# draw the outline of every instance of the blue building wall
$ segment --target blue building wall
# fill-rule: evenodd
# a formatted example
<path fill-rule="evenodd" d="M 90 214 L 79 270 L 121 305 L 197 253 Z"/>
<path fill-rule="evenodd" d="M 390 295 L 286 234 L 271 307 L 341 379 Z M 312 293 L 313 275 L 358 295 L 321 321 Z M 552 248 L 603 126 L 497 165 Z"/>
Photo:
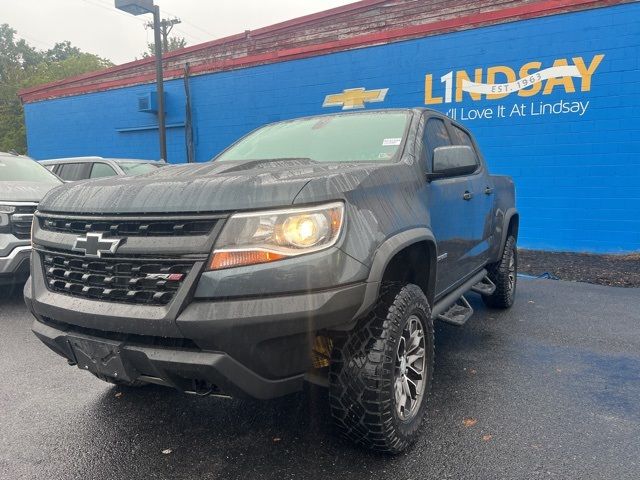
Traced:
<path fill-rule="evenodd" d="M 518 206 L 521 212 L 521 245 L 530 248 L 571 251 L 617 252 L 640 251 L 640 3 L 623 5 L 518 22 L 286 62 L 194 77 L 191 81 L 197 161 L 206 161 L 235 139 L 266 122 L 339 110 L 321 107 L 326 96 L 351 88 L 390 89 L 384 102 L 367 108 L 426 105 L 453 115 L 475 132 L 493 173 L 513 175 L 518 187 Z M 30 154 L 38 159 L 82 155 L 158 158 L 157 133 L 154 115 L 137 112 L 137 95 L 154 89 L 146 85 L 33 103 L 25 106 Z M 531 61 L 528 74 L 563 65 L 579 67 L 578 75 L 554 78 L 500 98 L 474 98 L 459 89 L 462 70 L 473 80 L 479 68 L 479 83 L 502 83 L 520 78 L 520 68 Z M 167 81 L 169 161 L 185 161 L 183 80 Z M 447 102 L 445 74 L 453 72 L 451 101 Z M 491 66 L 495 76 L 487 78 Z"/>

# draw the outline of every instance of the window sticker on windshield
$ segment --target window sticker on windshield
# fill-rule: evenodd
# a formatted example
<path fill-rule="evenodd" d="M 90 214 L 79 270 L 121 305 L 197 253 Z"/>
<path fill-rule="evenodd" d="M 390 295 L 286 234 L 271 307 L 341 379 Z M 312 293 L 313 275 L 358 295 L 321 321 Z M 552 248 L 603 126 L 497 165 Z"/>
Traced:
<path fill-rule="evenodd" d="M 402 138 L 388 138 L 383 140 L 383 146 L 397 146 L 401 145 Z"/>

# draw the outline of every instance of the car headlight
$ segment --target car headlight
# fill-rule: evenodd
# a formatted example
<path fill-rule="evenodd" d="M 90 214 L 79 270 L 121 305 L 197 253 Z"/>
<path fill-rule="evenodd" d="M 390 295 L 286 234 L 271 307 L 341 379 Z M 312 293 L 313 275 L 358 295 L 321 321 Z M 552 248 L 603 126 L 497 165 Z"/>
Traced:
<path fill-rule="evenodd" d="M 3 213 L 9 213 L 7 214 L 14 213 L 16 209 L 16 207 L 15 206 L 7 205 L 0 204 L 0 212 Z"/>
<path fill-rule="evenodd" d="M 9 225 L 9 218 L 10 214 L 14 213 L 16 209 L 15 206 L 5 205 L 0 204 L 0 227 L 5 227 Z"/>
<path fill-rule="evenodd" d="M 236 214 L 230 217 L 216 243 L 209 265 L 209 271 L 271 262 L 323 250 L 332 246 L 337 242 L 344 222 L 344 204 L 340 202 L 311 207 Z"/>

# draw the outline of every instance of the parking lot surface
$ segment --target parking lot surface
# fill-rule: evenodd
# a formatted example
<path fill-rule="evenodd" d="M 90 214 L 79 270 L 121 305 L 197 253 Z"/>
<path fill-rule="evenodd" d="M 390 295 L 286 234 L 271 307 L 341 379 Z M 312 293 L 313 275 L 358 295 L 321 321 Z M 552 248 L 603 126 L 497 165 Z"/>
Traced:
<path fill-rule="evenodd" d="M 477 314 L 461 329 L 441 324 L 437 326 L 435 378 L 422 437 L 410 451 L 394 458 L 370 453 L 334 436 L 329 418 L 326 397 L 321 388 L 267 403 L 192 397 L 155 386 L 136 390 L 112 387 L 71 366 L 40 344 L 30 331 L 31 318 L 18 294 L 0 300 L 0 379 L 0 479 L 154 479 L 369 478 L 400 479 L 488 478 L 640 479 L 640 291 L 566 282 L 521 280 L 515 308 L 507 312 L 489 311 L 471 294 Z"/>

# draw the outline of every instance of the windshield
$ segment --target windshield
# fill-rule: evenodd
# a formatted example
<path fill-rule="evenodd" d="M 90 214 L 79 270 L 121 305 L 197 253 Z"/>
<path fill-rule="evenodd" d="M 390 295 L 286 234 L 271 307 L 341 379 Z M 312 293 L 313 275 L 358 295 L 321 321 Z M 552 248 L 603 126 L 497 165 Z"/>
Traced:
<path fill-rule="evenodd" d="M 119 166 L 121 167 L 125 174 L 130 176 L 142 174 L 151 172 L 160 167 L 154 164 L 139 162 L 118 162 Z"/>
<path fill-rule="evenodd" d="M 49 184 L 58 184 L 62 182 L 44 167 L 34 160 L 25 157 L 11 156 L 0 156 L 0 181 L 18 181 L 33 182 Z"/>
<path fill-rule="evenodd" d="M 277 159 L 308 159 L 319 162 L 389 161 L 397 156 L 409 122 L 410 112 L 374 112 L 365 114 L 326 116 L 289 121 L 265 126 L 244 138 L 217 157 L 216 161 L 270 160 Z"/>

